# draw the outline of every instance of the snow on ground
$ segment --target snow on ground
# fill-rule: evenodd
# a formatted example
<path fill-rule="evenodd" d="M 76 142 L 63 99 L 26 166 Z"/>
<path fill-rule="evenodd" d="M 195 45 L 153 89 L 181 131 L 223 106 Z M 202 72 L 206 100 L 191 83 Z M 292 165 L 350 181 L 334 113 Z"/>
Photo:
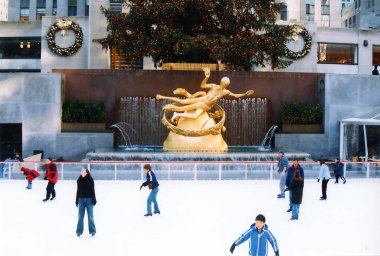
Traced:
<path fill-rule="evenodd" d="M 254 221 L 255 216 L 260 213 L 265 215 L 270 229 L 278 240 L 281 255 L 297 256 L 318 255 L 380 255 L 380 180 L 348 180 L 347 184 L 334 184 L 331 179 L 328 189 L 328 198 L 326 202 L 318 200 L 321 195 L 321 184 L 312 179 L 305 182 L 304 202 L 300 207 L 300 221 L 289 221 L 290 214 L 286 212 L 289 200 L 277 199 L 278 181 L 162 181 L 158 198 L 162 214 L 148 218 L 143 217 L 146 211 L 146 198 L 149 190 L 139 191 L 140 182 L 130 181 L 95 181 L 98 203 L 93 210 L 97 231 L 96 236 L 92 238 L 88 233 L 87 221 L 85 221 L 85 235 L 77 239 L 75 232 L 77 219 L 77 209 L 74 204 L 75 200 L 76 185 L 75 181 L 61 181 L 56 185 L 57 197 L 54 201 L 45 203 L 41 201 L 45 195 L 46 181 L 38 180 L 31 191 L 26 190 L 26 181 L 0 181 L 0 255 L 56 256 L 65 255 L 134 255 L 139 256 L 166 255 L 197 256 L 230 255 L 229 247 Z M 248 255 L 248 241 L 236 248 L 234 255 Z M 271 256 L 273 251 L 269 245 Z"/>

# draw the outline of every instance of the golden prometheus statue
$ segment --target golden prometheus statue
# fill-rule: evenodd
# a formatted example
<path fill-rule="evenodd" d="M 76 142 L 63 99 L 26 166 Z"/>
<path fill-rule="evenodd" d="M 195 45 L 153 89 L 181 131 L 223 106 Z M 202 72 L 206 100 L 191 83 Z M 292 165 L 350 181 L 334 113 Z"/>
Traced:
<path fill-rule="evenodd" d="M 254 90 L 250 90 L 242 94 L 235 94 L 226 89 L 230 83 L 229 77 L 222 77 L 220 84 L 207 84 L 210 74 L 210 68 L 203 68 L 205 77 L 201 83 L 201 88 L 208 89 L 209 92 L 201 91 L 191 94 L 182 88 L 178 88 L 172 93 L 186 98 L 171 97 L 156 95 L 157 100 L 169 100 L 172 104 L 168 104 L 163 107 L 164 114 L 161 122 L 170 130 L 168 137 L 164 140 L 163 148 L 167 150 L 193 150 L 198 151 L 202 150 L 219 151 L 226 151 L 228 147 L 222 136 L 221 132 L 227 130 L 224 126 L 225 118 L 225 112 L 217 103 L 218 100 L 226 96 L 231 96 L 237 98 L 254 94 Z M 170 122 L 166 117 L 173 112 Z"/>

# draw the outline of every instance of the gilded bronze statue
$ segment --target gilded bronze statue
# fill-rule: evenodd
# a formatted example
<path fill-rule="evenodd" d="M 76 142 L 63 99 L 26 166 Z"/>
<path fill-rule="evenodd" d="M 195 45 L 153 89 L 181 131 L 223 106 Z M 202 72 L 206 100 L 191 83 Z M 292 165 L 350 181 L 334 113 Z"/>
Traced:
<path fill-rule="evenodd" d="M 163 107 L 164 113 L 162 123 L 171 131 L 164 143 L 164 149 L 173 150 L 227 150 L 228 147 L 220 133 L 225 130 L 224 124 L 225 120 L 225 114 L 223 109 L 216 104 L 218 100 L 226 96 L 231 96 L 237 98 L 252 95 L 254 91 L 250 90 L 242 94 L 235 94 L 226 89 L 230 83 L 229 77 L 222 77 L 220 84 L 207 84 L 210 74 L 210 68 L 203 68 L 205 77 L 201 83 L 201 89 L 209 89 L 208 92 L 201 91 L 191 94 L 181 87 L 173 91 L 173 95 L 179 95 L 186 98 L 169 97 L 160 95 L 155 96 L 159 100 L 169 100 L 172 104 L 168 104 Z M 174 112 L 169 122 L 167 119 L 167 115 Z M 214 120 L 219 120 L 217 124 Z"/>

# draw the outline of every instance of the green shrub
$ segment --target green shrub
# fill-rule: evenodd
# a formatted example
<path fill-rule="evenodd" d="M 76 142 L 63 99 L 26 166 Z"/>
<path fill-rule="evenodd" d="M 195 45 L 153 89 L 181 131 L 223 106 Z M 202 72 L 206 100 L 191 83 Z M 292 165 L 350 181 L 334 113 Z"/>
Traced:
<path fill-rule="evenodd" d="M 107 118 L 107 111 L 105 103 L 101 101 L 98 102 L 94 101 L 89 101 L 87 104 L 82 101 L 76 100 L 68 100 L 63 103 L 62 110 L 62 122 L 69 123 L 102 123 L 106 122 Z"/>
<path fill-rule="evenodd" d="M 308 104 L 300 102 L 286 102 L 281 105 L 281 114 L 282 114 L 281 118 L 282 124 L 322 124 L 323 116 L 323 110 L 321 104 Z"/>

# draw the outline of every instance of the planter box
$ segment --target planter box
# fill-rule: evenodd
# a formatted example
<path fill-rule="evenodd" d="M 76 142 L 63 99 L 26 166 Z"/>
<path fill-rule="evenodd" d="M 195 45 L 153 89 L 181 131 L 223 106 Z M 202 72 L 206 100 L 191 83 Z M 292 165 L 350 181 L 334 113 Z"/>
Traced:
<path fill-rule="evenodd" d="M 101 131 L 105 131 L 106 125 L 105 123 L 62 123 L 61 126 L 61 131 L 64 132 L 90 132 Z"/>
<path fill-rule="evenodd" d="M 291 133 L 323 133 L 323 125 L 321 124 L 300 125 L 288 125 L 284 124 L 282 127 L 282 132 Z"/>
<path fill-rule="evenodd" d="M 196 71 L 200 71 L 203 69 L 202 68 L 206 67 L 210 68 L 211 71 L 225 71 L 226 69 L 226 65 L 222 64 L 204 63 L 164 63 L 162 67 L 163 70 L 179 70 Z"/>

